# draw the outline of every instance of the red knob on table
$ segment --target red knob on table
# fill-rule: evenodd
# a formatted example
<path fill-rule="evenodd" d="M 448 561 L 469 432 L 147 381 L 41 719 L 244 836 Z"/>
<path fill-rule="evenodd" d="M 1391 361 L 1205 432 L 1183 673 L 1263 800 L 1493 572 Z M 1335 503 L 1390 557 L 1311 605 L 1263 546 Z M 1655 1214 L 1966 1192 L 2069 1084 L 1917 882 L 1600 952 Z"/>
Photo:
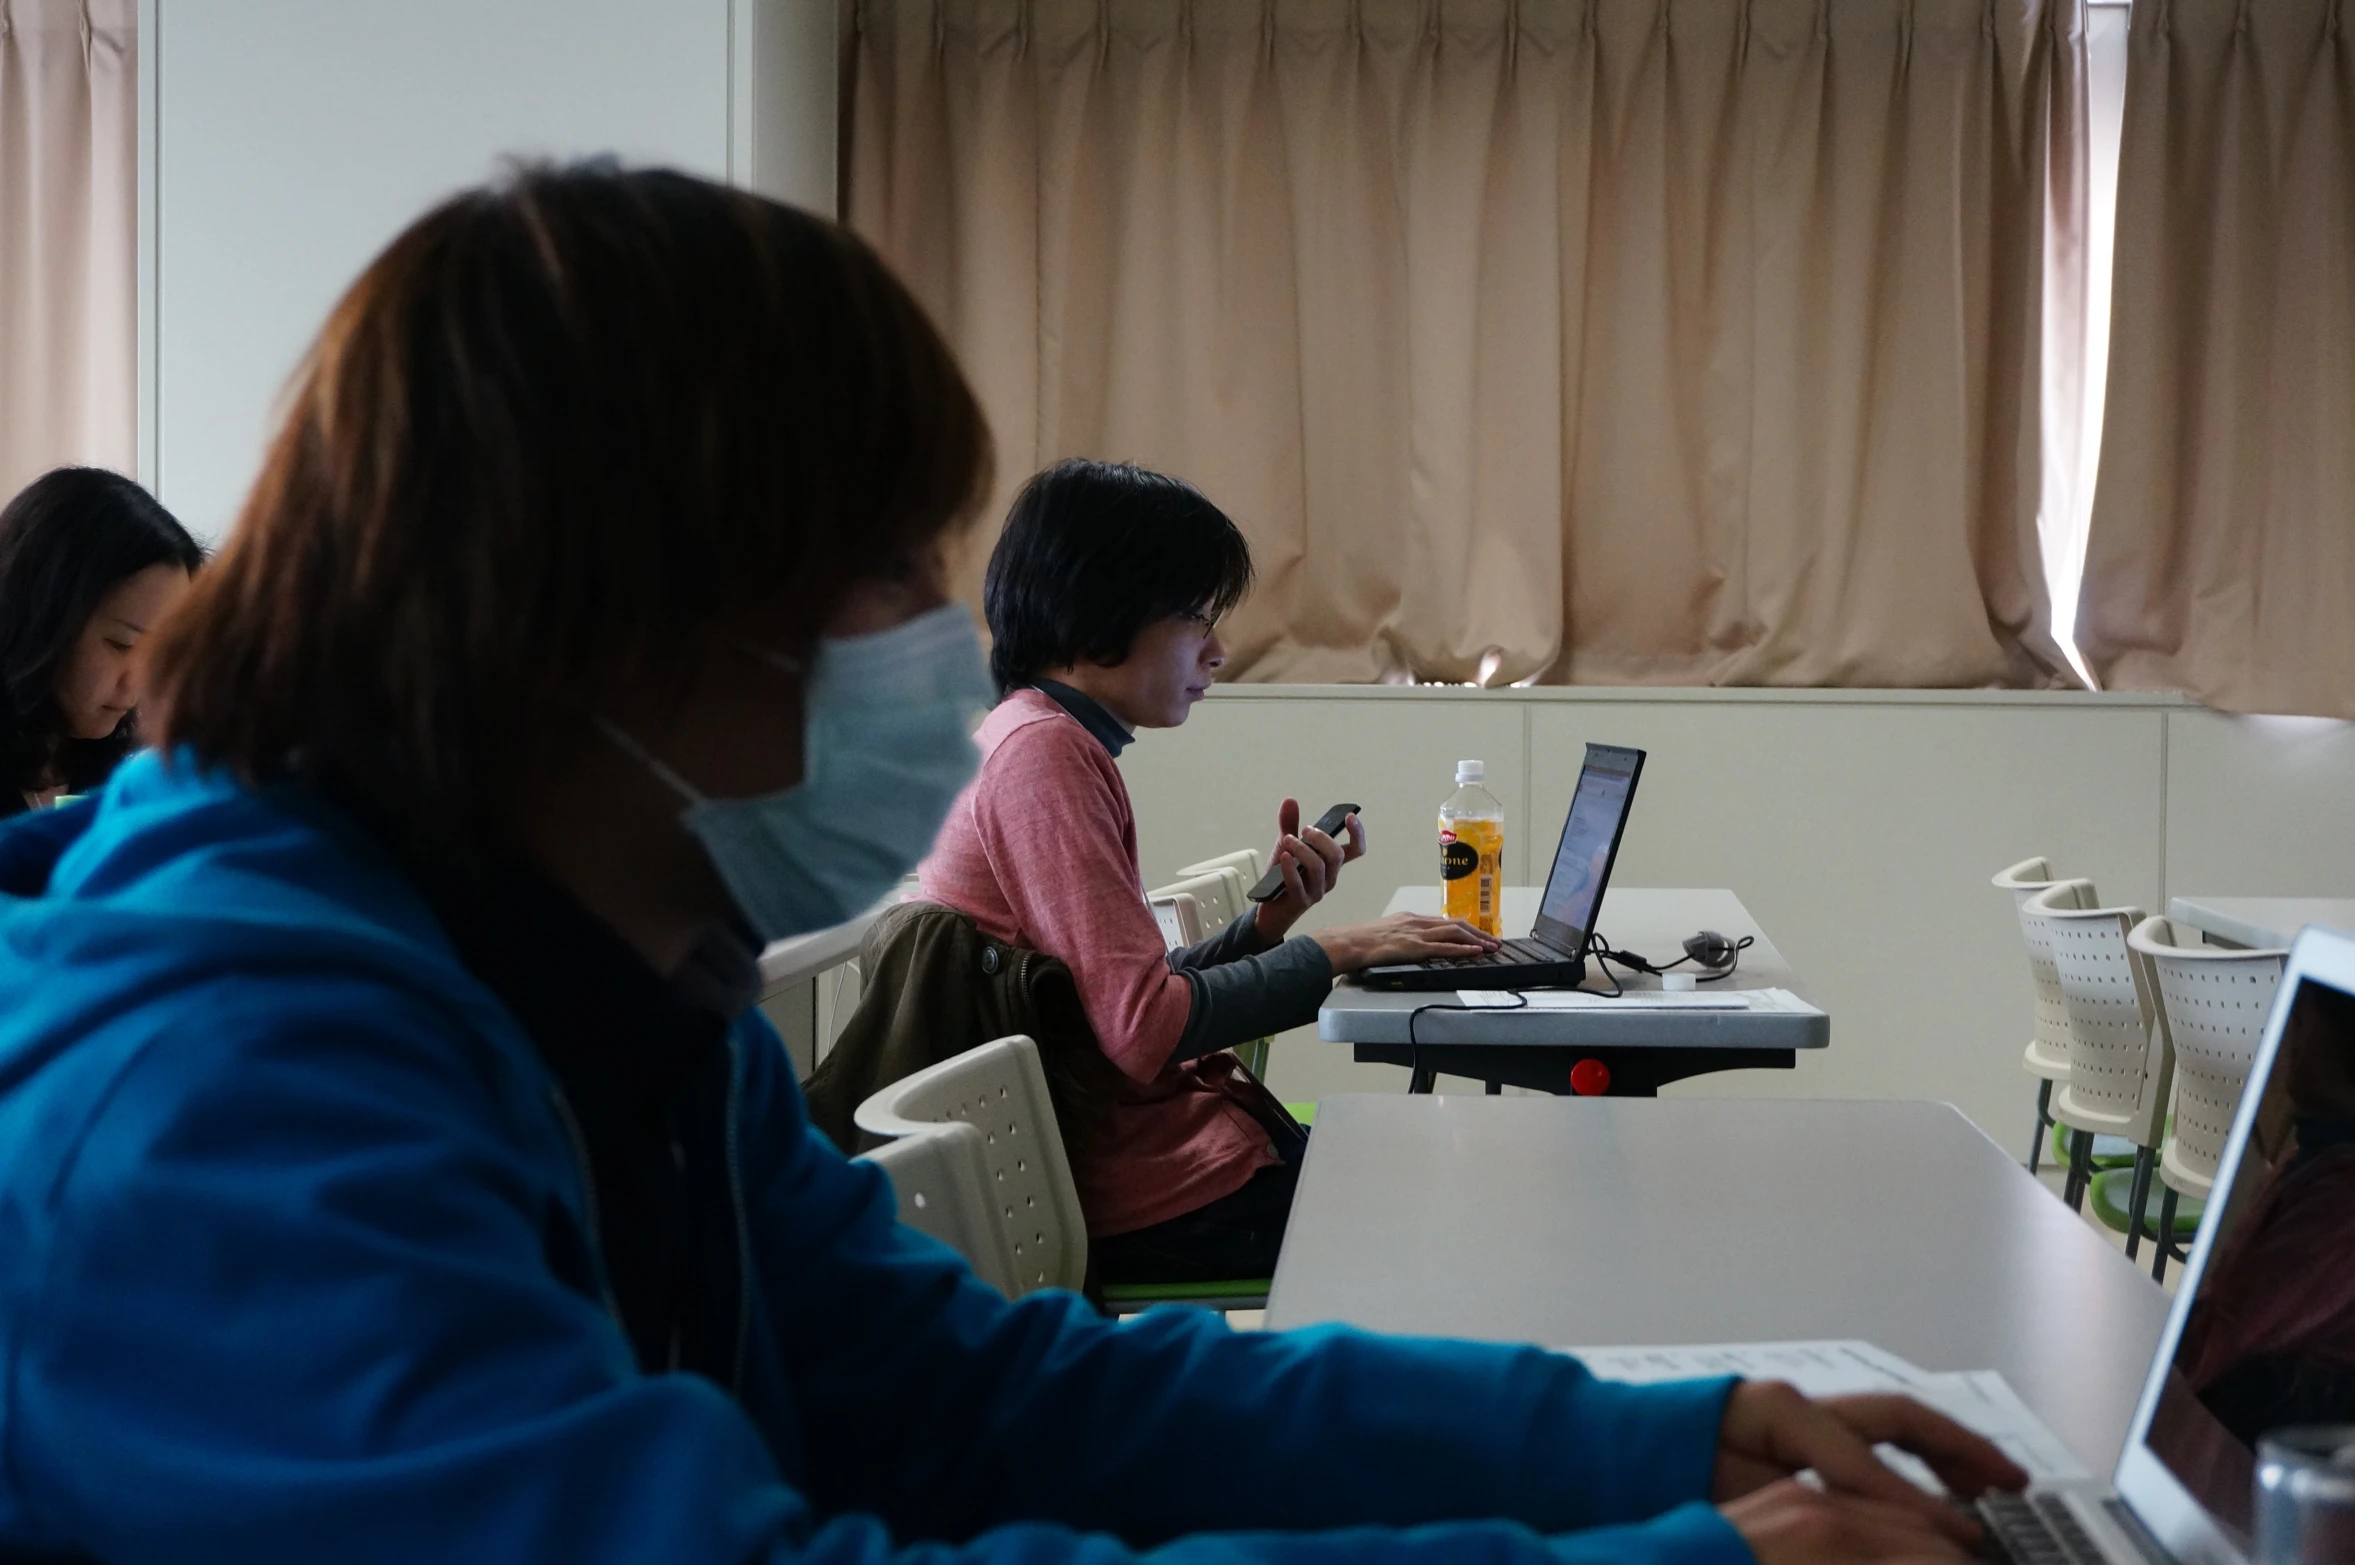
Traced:
<path fill-rule="evenodd" d="M 1600 1059 L 1589 1058 L 1578 1061 L 1570 1070 L 1569 1081 L 1574 1095 L 1597 1096 L 1607 1093 L 1611 1078 L 1610 1068 Z"/>

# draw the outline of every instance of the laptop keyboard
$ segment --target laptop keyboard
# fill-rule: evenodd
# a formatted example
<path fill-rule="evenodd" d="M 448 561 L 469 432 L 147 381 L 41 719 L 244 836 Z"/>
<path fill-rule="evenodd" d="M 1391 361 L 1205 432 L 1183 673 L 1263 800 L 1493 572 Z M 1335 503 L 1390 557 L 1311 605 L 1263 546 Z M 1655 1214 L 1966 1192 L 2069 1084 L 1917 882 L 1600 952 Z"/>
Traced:
<path fill-rule="evenodd" d="M 1993 1494 L 1980 1499 L 1975 1507 L 1988 1532 L 1988 1557 L 2016 1565 L 2105 1565 L 2106 1557 L 2057 1493 Z"/>
<path fill-rule="evenodd" d="M 1438 959 L 1427 965 L 1450 968 L 1493 967 L 1561 963 L 1568 959 L 1551 948 L 1530 940 L 1505 941 L 1498 950 L 1469 958 Z"/>

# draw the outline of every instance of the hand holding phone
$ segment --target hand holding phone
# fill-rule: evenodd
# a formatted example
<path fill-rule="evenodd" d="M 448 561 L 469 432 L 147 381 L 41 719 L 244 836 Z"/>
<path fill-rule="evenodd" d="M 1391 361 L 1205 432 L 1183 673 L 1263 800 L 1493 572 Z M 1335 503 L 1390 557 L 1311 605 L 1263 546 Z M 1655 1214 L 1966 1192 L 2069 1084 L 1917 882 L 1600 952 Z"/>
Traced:
<path fill-rule="evenodd" d="M 1245 894 L 1254 903 L 1265 903 L 1281 895 L 1284 889 L 1282 866 L 1278 861 Z M 1358 813 L 1360 807 L 1354 803 L 1336 803 L 1314 822 L 1314 829 L 1330 837 L 1337 837 L 1351 815 Z"/>

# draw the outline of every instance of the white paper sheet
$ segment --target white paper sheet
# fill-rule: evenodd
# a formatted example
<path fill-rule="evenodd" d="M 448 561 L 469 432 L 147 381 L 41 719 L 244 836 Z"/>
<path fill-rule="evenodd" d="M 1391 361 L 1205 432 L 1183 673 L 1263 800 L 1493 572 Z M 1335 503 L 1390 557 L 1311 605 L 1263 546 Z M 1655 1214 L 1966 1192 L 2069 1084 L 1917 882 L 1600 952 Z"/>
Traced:
<path fill-rule="evenodd" d="M 1484 1009 L 1526 1009 L 1539 1011 L 1604 1010 L 1669 1010 L 1714 1012 L 1803 1012 L 1813 1009 L 1787 989 L 1769 989 L 1734 991 L 1631 991 L 1618 998 L 1582 990 L 1487 990 L 1457 991 L 1456 1000 L 1465 1007 Z"/>
<path fill-rule="evenodd" d="M 1989 1438 L 2041 1484 L 2082 1480 L 2090 1476 L 2068 1447 L 2033 1413 L 1997 1371 L 1939 1372 L 1925 1370 L 1872 1344 L 1854 1339 L 1671 1346 L 1624 1346 L 1566 1349 L 1600 1377 L 1637 1383 L 1727 1375 L 1787 1381 L 1811 1397 L 1892 1391 L 1913 1396 Z M 1879 1454 L 1901 1473 L 1935 1492 L 1940 1487 L 1926 1467 L 1909 1455 L 1883 1445 Z"/>

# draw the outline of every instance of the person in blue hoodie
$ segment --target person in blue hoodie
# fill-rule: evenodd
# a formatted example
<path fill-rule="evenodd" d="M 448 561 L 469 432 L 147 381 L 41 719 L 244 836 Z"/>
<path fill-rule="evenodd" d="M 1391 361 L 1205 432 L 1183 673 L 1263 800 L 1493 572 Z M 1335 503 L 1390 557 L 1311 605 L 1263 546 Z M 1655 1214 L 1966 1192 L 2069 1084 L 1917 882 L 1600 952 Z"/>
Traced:
<path fill-rule="evenodd" d="M 970 619 L 943 594 L 939 544 L 986 492 L 990 445 L 976 401 L 923 312 L 859 241 L 819 219 L 680 174 L 590 166 L 527 169 L 429 212 L 365 270 L 311 348 L 231 541 L 150 644 L 162 748 L 125 764 L 98 796 L 0 829 L 0 1561 L 538 1562 L 1703 1561 L 1960 1557 L 1975 1528 L 1874 1460 L 1876 1439 L 1914 1448 L 1962 1494 L 2023 1478 L 1987 1443 L 1901 1398 L 1808 1401 L 1786 1387 L 1714 1381 L 1631 1389 L 1537 1349 L 1315 1332 L 1236 1334 L 1202 1311 L 1110 1323 L 1065 1292 L 1005 1301 L 946 1249 L 896 1224 L 887 1181 L 811 1132 L 779 1042 L 753 1009 L 758 943 L 853 914 L 920 858 L 974 760 L 966 729 L 988 692 Z"/>

